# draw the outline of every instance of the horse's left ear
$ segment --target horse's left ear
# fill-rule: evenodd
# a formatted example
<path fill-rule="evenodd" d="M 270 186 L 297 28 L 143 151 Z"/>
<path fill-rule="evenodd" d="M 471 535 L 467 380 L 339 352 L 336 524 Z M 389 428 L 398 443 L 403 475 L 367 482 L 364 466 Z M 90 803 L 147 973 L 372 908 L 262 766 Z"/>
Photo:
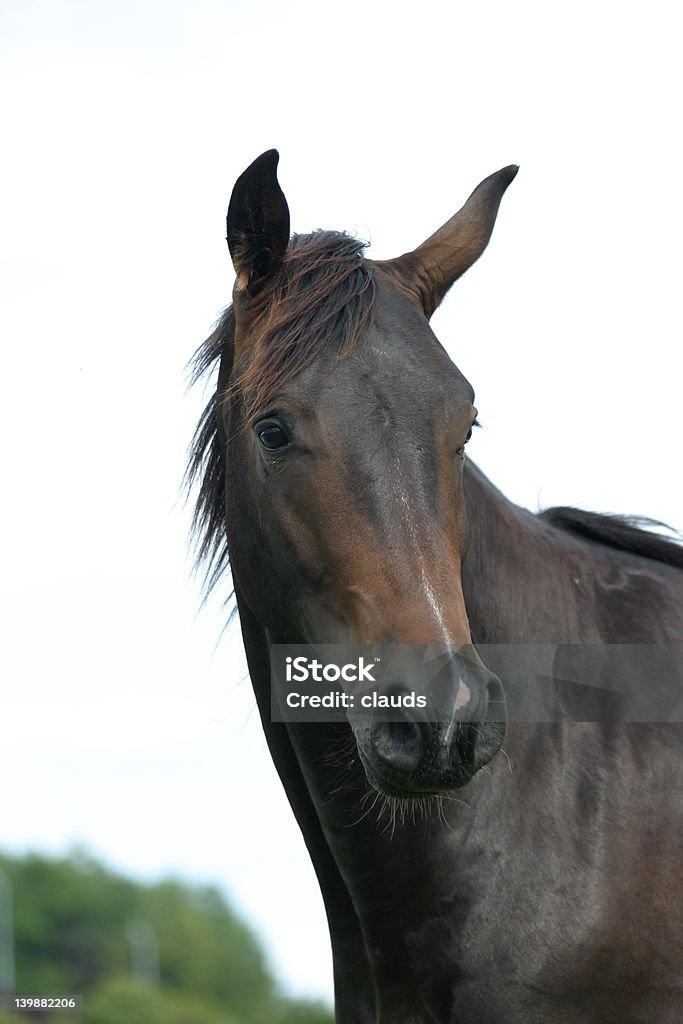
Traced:
<path fill-rule="evenodd" d="M 277 179 L 278 152 L 273 149 L 262 154 L 239 177 L 232 192 L 227 217 L 227 240 L 237 277 L 236 289 L 254 296 L 278 269 L 289 241 L 290 220 L 287 202 Z"/>
<path fill-rule="evenodd" d="M 482 254 L 490 239 L 502 196 L 518 172 L 518 165 L 510 165 L 489 176 L 479 184 L 462 208 L 447 222 L 415 250 L 392 260 L 378 262 L 378 266 L 385 270 L 421 307 L 429 319 L 451 286 Z"/>

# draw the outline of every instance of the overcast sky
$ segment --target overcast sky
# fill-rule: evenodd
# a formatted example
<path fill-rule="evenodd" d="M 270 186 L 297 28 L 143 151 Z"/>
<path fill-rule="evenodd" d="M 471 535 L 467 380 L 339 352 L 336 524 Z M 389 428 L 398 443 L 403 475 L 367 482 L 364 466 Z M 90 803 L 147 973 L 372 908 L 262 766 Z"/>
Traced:
<path fill-rule="evenodd" d="M 151 879 L 171 870 L 195 880 L 218 882 L 264 936 L 280 979 L 289 991 L 330 995 L 331 979 L 326 931 L 312 870 L 272 768 L 256 718 L 237 629 L 217 643 L 225 616 L 217 600 L 199 614 L 199 588 L 190 580 L 186 544 L 188 514 L 178 499 L 185 450 L 204 397 L 184 394 L 184 364 L 229 299 L 233 276 L 225 244 L 225 211 L 234 179 L 260 152 L 276 145 L 294 229 L 344 228 L 370 241 L 377 258 L 413 248 L 454 212 L 484 176 L 513 161 L 522 169 L 505 197 L 491 246 L 433 319 L 435 330 L 476 390 L 481 423 L 469 453 L 509 496 L 532 509 L 555 503 L 646 514 L 681 527 L 681 200 L 679 11 L 675 3 L 420 2 L 224 2 L 1 0 L 0 316 L 3 459 L 0 849 L 62 852 L 76 841 L 121 870 Z"/>

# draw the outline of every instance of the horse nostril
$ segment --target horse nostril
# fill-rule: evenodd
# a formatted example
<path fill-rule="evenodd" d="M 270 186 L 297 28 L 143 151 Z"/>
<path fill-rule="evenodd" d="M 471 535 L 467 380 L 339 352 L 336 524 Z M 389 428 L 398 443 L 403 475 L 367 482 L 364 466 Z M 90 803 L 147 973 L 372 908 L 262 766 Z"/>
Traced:
<path fill-rule="evenodd" d="M 421 759 L 423 747 L 422 733 L 417 723 L 406 716 L 399 720 L 375 723 L 372 733 L 372 744 L 377 757 L 389 767 L 405 772 L 410 772 L 416 769 Z"/>
<path fill-rule="evenodd" d="M 476 726 L 468 722 L 464 722 L 459 724 L 457 728 L 456 739 L 454 746 L 457 758 L 463 766 L 473 766 L 475 758 Z"/>
<path fill-rule="evenodd" d="M 419 728 L 416 723 L 406 719 L 402 721 L 394 721 L 387 723 L 389 733 L 393 742 L 407 752 L 411 752 L 419 754 L 421 747 L 421 736 Z"/>

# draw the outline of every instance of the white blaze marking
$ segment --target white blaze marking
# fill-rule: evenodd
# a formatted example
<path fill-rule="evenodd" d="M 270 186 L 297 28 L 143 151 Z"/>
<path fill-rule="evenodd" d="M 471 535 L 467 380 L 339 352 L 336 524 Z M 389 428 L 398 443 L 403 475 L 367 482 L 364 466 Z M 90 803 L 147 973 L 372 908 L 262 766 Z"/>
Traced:
<path fill-rule="evenodd" d="M 451 651 L 456 645 L 445 621 L 442 608 L 436 597 L 434 590 L 427 576 L 421 554 L 414 520 L 408 497 L 403 488 L 399 487 L 399 497 L 401 505 L 405 513 L 405 517 L 409 532 L 411 541 L 420 559 L 420 584 L 431 610 L 443 643 Z"/>
<path fill-rule="evenodd" d="M 469 702 L 471 698 L 471 691 L 465 682 L 461 679 L 459 679 L 459 684 L 454 707 L 456 711 L 460 708 L 466 706 Z"/>
<path fill-rule="evenodd" d="M 433 614 L 445 646 L 450 649 L 455 646 L 453 638 L 449 631 L 444 618 L 442 608 L 436 597 L 430 582 L 426 575 L 423 564 L 420 568 L 421 585 Z"/>
<path fill-rule="evenodd" d="M 411 542 L 420 559 L 420 582 L 421 588 L 426 598 L 443 643 L 449 654 L 455 654 L 458 647 L 445 621 L 442 608 L 438 600 L 424 567 L 413 516 L 408 497 L 403 488 L 399 486 L 398 490 L 400 503 L 404 512 Z M 462 678 L 458 677 L 454 706 L 450 721 L 443 738 L 443 743 L 448 746 L 452 740 L 457 723 L 456 712 L 467 705 L 471 699 L 472 694 L 470 689 Z"/>

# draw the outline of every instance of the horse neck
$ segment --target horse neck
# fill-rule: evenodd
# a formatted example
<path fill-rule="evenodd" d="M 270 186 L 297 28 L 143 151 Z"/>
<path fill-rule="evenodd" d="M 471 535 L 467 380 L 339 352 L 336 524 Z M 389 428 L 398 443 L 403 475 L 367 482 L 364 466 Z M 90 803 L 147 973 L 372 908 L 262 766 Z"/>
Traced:
<path fill-rule="evenodd" d="M 545 644 L 597 640 L 583 624 L 591 619 L 582 613 L 594 597 L 590 566 L 580 544 L 531 513 L 508 500 L 473 463 L 467 462 L 464 485 L 468 520 L 468 546 L 462 569 L 463 590 L 473 639 L 478 643 L 513 644 L 523 643 Z"/>

